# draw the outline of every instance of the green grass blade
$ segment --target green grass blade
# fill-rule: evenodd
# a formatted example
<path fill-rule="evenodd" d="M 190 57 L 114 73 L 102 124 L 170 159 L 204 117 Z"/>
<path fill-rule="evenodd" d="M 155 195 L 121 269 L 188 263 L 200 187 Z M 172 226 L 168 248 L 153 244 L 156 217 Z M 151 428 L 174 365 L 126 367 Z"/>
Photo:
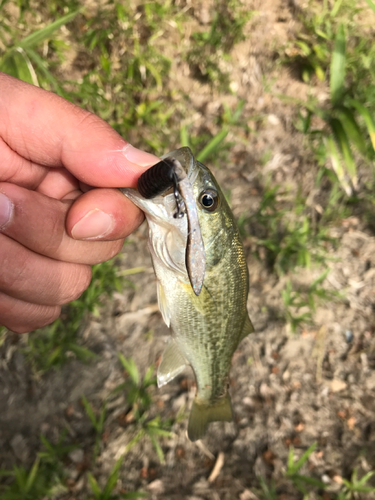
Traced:
<path fill-rule="evenodd" d="M 219 146 L 224 140 L 228 134 L 228 130 L 224 128 L 214 137 L 211 140 L 197 156 L 197 160 L 201 162 L 204 162 L 207 157 L 208 157 L 216 151 Z"/>
<path fill-rule="evenodd" d="M 348 137 L 349 141 L 353 143 L 359 152 L 364 156 L 366 155 L 366 142 L 360 129 L 351 110 L 345 107 L 340 109 L 339 114 L 340 120 Z"/>
<path fill-rule="evenodd" d="M 344 26 L 340 24 L 336 35 L 330 68 L 330 96 L 333 105 L 336 105 L 342 97 L 344 92 L 345 76 L 345 50 L 346 43 Z"/>
<path fill-rule="evenodd" d="M 343 155 L 347 171 L 352 182 L 354 187 L 358 186 L 357 185 L 357 171 L 355 162 L 352 153 L 347 135 L 342 124 L 340 120 L 336 119 L 331 119 L 330 124 L 335 139 Z"/>
<path fill-rule="evenodd" d="M 82 402 L 84 406 L 86 413 L 90 420 L 94 428 L 96 429 L 98 423 L 94 413 L 91 405 L 88 401 L 85 396 L 82 396 Z"/>
<path fill-rule="evenodd" d="M 317 446 L 317 442 L 314 442 L 303 454 L 297 462 L 295 462 L 294 467 L 296 472 L 300 471 L 299 470 L 308 459 L 312 453 L 313 453 Z"/>
<path fill-rule="evenodd" d="M 371 141 L 374 150 L 375 152 L 375 123 L 370 113 L 365 106 L 362 105 L 359 101 L 355 100 L 351 99 L 353 100 L 350 100 L 351 105 L 355 107 L 358 112 L 363 118 L 365 122 Z"/>
<path fill-rule="evenodd" d="M 40 460 L 39 456 L 35 461 L 29 474 L 25 485 L 25 492 L 29 492 L 32 487 L 36 477 L 36 475 L 38 471 Z"/>
<path fill-rule="evenodd" d="M 325 139 L 326 148 L 331 162 L 332 168 L 335 173 L 342 188 L 348 196 L 352 196 L 352 189 L 346 179 L 345 172 L 342 166 L 341 162 L 340 155 L 335 142 L 332 136 L 330 136 Z"/>
<path fill-rule="evenodd" d="M 47 65 L 40 55 L 30 48 L 26 48 L 25 52 L 30 60 L 34 63 L 35 66 L 44 77 L 50 84 L 54 91 L 60 95 L 64 95 L 61 87 L 58 82 L 51 73 L 48 69 Z"/>
<path fill-rule="evenodd" d="M 101 496 L 101 491 L 96 480 L 92 474 L 90 473 L 88 473 L 88 480 L 90 484 L 90 486 L 94 494 L 95 498 L 95 499 L 99 499 Z"/>
<path fill-rule="evenodd" d="M 165 460 L 164 453 L 159 443 L 155 437 L 151 435 L 149 435 L 149 437 L 154 448 L 158 456 L 159 460 L 161 464 L 165 464 Z"/>
<path fill-rule="evenodd" d="M 365 0 L 366 2 L 373 12 L 375 12 L 375 5 L 373 1 L 371 0 Z"/>
<path fill-rule="evenodd" d="M 181 126 L 180 133 L 180 141 L 181 147 L 190 147 L 190 143 L 188 131 L 187 127 L 185 124 Z"/>
<path fill-rule="evenodd" d="M 135 385 L 138 386 L 140 381 L 140 377 L 138 369 L 132 357 L 128 359 L 123 356 L 120 352 L 118 355 L 120 361 L 122 365 L 129 375 Z"/>
<path fill-rule="evenodd" d="M 336 2 L 334 4 L 330 13 L 330 15 L 333 19 L 336 16 L 341 6 L 342 2 L 342 0 L 336 0 Z"/>
<path fill-rule="evenodd" d="M 22 48 L 18 47 L 16 50 L 12 50 L 6 54 L 3 60 L 0 64 L 0 70 L 17 78 L 26 82 L 34 85 L 39 86 L 38 79 L 35 71 L 32 65 L 30 60 L 25 52 Z"/>
<path fill-rule="evenodd" d="M 62 17 L 54 22 L 34 32 L 27 36 L 16 45 L 25 49 L 30 48 L 43 41 L 50 38 L 53 33 L 62 26 L 73 20 L 75 16 L 79 13 L 81 9 L 80 9 Z"/>
<path fill-rule="evenodd" d="M 117 481 L 118 477 L 118 473 L 123 461 L 124 457 L 124 455 L 122 455 L 117 461 L 114 466 L 111 472 L 107 482 L 103 491 L 104 497 L 109 499 L 114 488 L 115 488 Z"/>
<path fill-rule="evenodd" d="M 314 290 L 318 285 L 322 284 L 330 272 L 331 270 L 328 268 L 309 285 L 309 290 Z"/>
<path fill-rule="evenodd" d="M 291 474 L 295 472 L 294 467 L 294 447 L 292 446 L 290 446 L 288 455 L 288 459 L 287 474 Z M 289 283 L 290 285 L 290 282 Z"/>

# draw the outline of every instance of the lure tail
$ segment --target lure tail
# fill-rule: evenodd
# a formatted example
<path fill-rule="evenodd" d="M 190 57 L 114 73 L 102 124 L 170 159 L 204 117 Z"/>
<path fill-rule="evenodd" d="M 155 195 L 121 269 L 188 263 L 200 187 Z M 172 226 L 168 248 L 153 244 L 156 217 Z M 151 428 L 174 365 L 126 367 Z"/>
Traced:
<path fill-rule="evenodd" d="M 188 425 L 188 436 L 191 441 L 195 441 L 202 438 L 206 432 L 209 423 L 216 421 L 232 421 L 232 412 L 229 394 L 228 393 L 216 402 L 212 404 L 201 402 L 196 398 L 193 402 Z"/>

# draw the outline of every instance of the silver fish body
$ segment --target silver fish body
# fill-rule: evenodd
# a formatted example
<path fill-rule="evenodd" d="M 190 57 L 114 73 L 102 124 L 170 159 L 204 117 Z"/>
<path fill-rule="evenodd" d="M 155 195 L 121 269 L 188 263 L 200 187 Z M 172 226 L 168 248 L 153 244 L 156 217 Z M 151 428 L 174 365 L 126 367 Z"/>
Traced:
<path fill-rule="evenodd" d="M 201 234 L 204 245 L 205 261 L 204 285 L 197 296 L 190 283 L 186 262 L 186 248 L 189 243 L 187 217 L 175 218 L 176 205 L 173 193 L 146 200 L 134 189 L 121 189 L 145 213 L 149 227 L 149 246 L 157 279 L 159 308 L 167 325 L 172 327 L 173 334 L 164 352 L 158 370 L 158 385 L 162 386 L 171 380 L 190 364 L 196 376 L 197 392 L 190 415 L 188 427 L 189 438 L 194 441 L 203 437 L 209 423 L 213 421 L 230 421 L 233 417 L 228 393 L 229 373 L 233 354 L 241 340 L 253 331 L 246 307 L 249 285 L 249 276 L 240 235 L 232 213 L 216 180 L 207 167 L 195 160 L 189 148 L 182 148 L 164 156 L 177 159 L 185 170 L 195 198 L 183 201 L 196 203 Z"/>

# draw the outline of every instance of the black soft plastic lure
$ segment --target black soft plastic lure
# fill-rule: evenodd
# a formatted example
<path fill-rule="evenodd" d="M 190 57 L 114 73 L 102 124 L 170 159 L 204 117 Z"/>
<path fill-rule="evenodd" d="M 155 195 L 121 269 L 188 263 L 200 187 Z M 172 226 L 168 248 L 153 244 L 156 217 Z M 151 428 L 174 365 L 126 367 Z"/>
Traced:
<path fill-rule="evenodd" d="M 149 199 L 153 198 L 173 188 L 174 194 L 176 201 L 177 211 L 174 217 L 183 217 L 184 204 L 179 193 L 178 185 L 186 176 L 186 175 L 180 163 L 175 158 L 166 158 L 150 168 L 141 175 L 138 181 L 137 187 L 139 192 L 144 198 Z"/>

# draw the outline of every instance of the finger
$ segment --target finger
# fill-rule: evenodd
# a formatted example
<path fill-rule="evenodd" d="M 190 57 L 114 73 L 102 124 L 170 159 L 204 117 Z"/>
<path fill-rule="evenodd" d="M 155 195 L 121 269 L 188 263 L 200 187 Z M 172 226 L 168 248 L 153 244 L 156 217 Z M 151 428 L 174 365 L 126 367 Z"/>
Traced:
<path fill-rule="evenodd" d="M 17 152 L 22 157 L 43 166 L 64 167 L 82 182 L 99 187 L 116 187 L 135 186 L 141 172 L 160 160 L 155 156 L 133 148 L 106 123 L 98 117 L 76 106 L 54 94 L 15 79 L 0 72 L 0 114 L 2 118 L 0 125 L 0 135 L 13 151 Z"/>
<path fill-rule="evenodd" d="M 57 168 L 55 169 L 50 169 L 43 180 L 36 189 L 38 193 L 44 194 L 49 197 L 61 200 L 64 199 L 74 199 L 80 195 L 80 188 L 79 183 L 73 175 L 64 168 Z"/>
<path fill-rule="evenodd" d="M 116 241 L 79 241 L 69 236 L 65 229 L 66 218 L 73 201 L 59 201 L 12 184 L 0 183 L 0 211 L 7 212 L 6 204 L 11 205 L 7 216 L 8 222 L 0 223 L 0 232 L 16 241 L 23 246 L 32 251 L 50 258 L 66 262 L 86 264 L 94 264 L 110 259 L 122 249 L 123 239 L 117 239 L 133 230 L 137 221 L 141 222 L 140 213 L 118 190 L 102 190 L 106 193 L 102 198 L 100 194 L 101 190 L 94 190 L 99 192 L 99 201 L 103 198 L 103 202 L 96 203 L 91 191 L 81 196 L 89 198 L 87 203 L 76 200 L 77 206 L 73 213 L 71 228 L 75 225 L 82 231 L 91 231 L 96 228 L 101 233 L 107 231 L 108 238 Z M 83 222 L 79 223 L 79 217 L 83 217 Z M 105 228 L 102 223 L 107 224 Z"/>
<path fill-rule="evenodd" d="M 67 303 L 78 298 L 89 285 L 91 277 L 91 268 L 85 265 L 62 262 L 51 259 L 32 252 L 7 236 L 0 234 L 0 260 L 1 264 L 0 283 L 0 292 L 17 299 L 36 304 L 55 306 Z"/>
<path fill-rule="evenodd" d="M 16 299 L 0 292 L 0 325 L 5 327 L 17 333 L 26 333 L 36 329 L 41 328 L 51 323 L 59 317 L 61 309 L 59 306 L 50 306 L 33 304 L 31 303 Z"/>
<path fill-rule="evenodd" d="M 22 157 L 7 145 L 0 136 L 0 181 L 8 182 L 12 182 L 24 187 L 31 189 L 35 189 L 43 180 L 48 172 L 47 168 L 39 165 L 32 161 Z"/>
<path fill-rule="evenodd" d="M 118 190 L 102 188 L 91 190 L 80 196 L 74 203 L 69 212 L 66 222 L 67 231 L 74 239 L 85 240 L 93 240 L 97 239 L 106 240 L 114 240 L 126 237 L 140 225 L 144 218 L 144 214 Z"/>

